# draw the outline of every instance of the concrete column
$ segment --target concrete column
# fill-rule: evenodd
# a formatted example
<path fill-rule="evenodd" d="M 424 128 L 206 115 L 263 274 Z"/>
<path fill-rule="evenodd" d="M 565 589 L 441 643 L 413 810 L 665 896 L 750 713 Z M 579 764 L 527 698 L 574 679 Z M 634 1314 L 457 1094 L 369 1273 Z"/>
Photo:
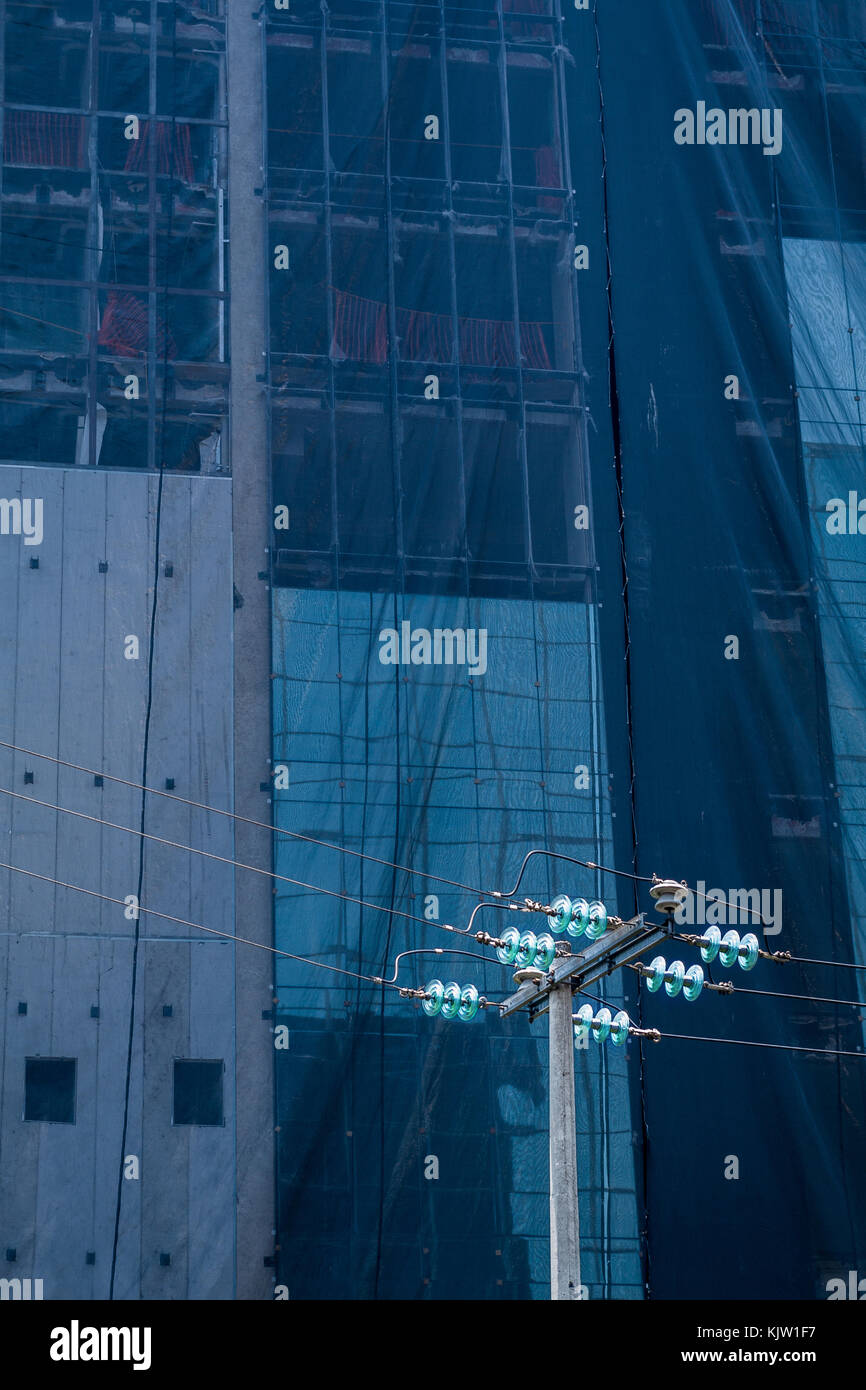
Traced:
<path fill-rule="evenodd" d="M 231 383 L 231 453 L 233 480 L 234 674 L 234 812 L 261 821 L 270 819 L 268 799 L 259 786 L 270 778 L 271 729 L 270 588 L 257 575 L 268 568 L 266 549 L 269 543 L 269 466 L 265 385 L 255 378 L 264 374 L 267 331 L 263 196 L 262 147 L 264 83 L 261 24 L 248 4 L 227 3 L 227 61 L 230 333 Z M 272 1274 L 263 1259 L 273 1252 L 275 1219 L 273 1080 L 273 1034 L 261 1013 L 272 1006 L 274 956 L 248 946 L 236 945 L 236 1015 L 237 1195 L 236 1296 L 239 1300 L 272 1298 Z M 269 879 L 237 869 L 235 875 L 235 932 L 240 936 L 271 945 L 273 940 L 273 898 Z M 235 858 L 268 869 L 273 861 L 271 833 L 235 822 Z"/>

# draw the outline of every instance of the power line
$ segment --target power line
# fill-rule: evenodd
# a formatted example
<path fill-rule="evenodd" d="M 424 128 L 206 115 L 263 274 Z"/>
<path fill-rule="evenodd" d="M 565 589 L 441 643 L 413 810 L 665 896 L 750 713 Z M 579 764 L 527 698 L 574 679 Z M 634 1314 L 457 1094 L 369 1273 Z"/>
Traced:
<path fill-rule="evenodd" d="M 791 956 L 788 958 L 792 962 L 841 968 L 846 968 L 861 971 L 866 970 L 866 964 L 859 964 L 844 962 L 820 960 L 809 958 Z M 781 963 L 788 963 L 784 959 Z"/>
<path fill-rule="evenodd" d="M 776 1043 L 766 1043 L 754 1041 L 722 1038 L 712 1038 L 655 1031 L 661 1040 L 668 1038 L 704 1042 L 710 1042 L 812 1053 L 819 1055 L 848 1056 L 866 1058 L 866 1052 L 849 1051 L 836 1049 L 811 1048 L 800 1045 Z M 589 992 L 581 987 L 579 993 L 606 1007 L 616 1006 L 615 1001 L 606 1000 Z M 761 994 L 770 992 L 755 990 L 734 991 L 737 992 Z M 637 1026 L 625 1009 L 619 1009 L 628 1017 L 630 1026 Z M 829 1000 L 822 1002 L 841 1003 L 855 1003 L 855 1001 L 839 1001 Z M 810 998 L 810 996 L 793 996 L 781 995 L 777 997 Z"/>
<path fill-rule="evenodd" d="M 733 986 L 730 992 L 738 994 L 762 995 L 770 997 L 825 1003 L 835 1005 L 848 1005 L 860 1008 L 866 1008 L 866 1000 L 847 1000 L 808 995 L 794 994 Z"/>
<path fill-rule="evenodd" d="M 632 881 L 651 883 L 659 881 L 657 875 L 641 875 L 599 864 L 593 861 L 584 861 L 564 853 L 541 849 L 530 850 L 523 859 L 514 887 L 507 891 L 479 887 L 386 859 L 270 823 L 261 821 L 190 799 L 162 789 L 149 787 L 139 783 L 14 744 L 0 739 L 0 747 L 93 776 L 99 776 L 106 780 L 156 796 L 162 797 L 196 809 L 215 814 L 276 834 L 287 836 L 293 839 L 371 862 L 387 868 L 463 890 L 478 896 L 486 895 L 495 898 L 510 898 L 516 895 L 529 862 L 533 857 L 540 856 L 573 864 L 578 867 L 626 878 Z M 753 909 L 742 907 L 728 900 L 712 899 L 720 906 L 727 906 L 754 916 L 762 916 Z M 189 847 L 189 852 L 206 853 Z M 851 968 L 866 969 L 865 965 Z M 415 917 L 417 921 L 426 920 Z M 810 962 L 820 964 L 825 962 Z"/>
<path fill-rule="evenodd" d="M 399 953 L 395 960 L 395 973 L 392 981 L 378 976 L 371 976 L 311 959 L 259 942 L 216 929 L 138 904 L 137 912 L 198 930 L 241 944 L 247 944 L 280 957 L 289 959 L 374 984 L 399 989 L 403 988 L 396 984 L 398 962 L 405 956 L 422 954 L 470 956 L 484 961 L 488 964 L 497 963 L 494 958 L 456 948 L 438 947 L 419 948 Z M 130 905 L 125 900 L 114 897 L 6 862 L 0 861 L 0 869 L 6 869 L 126 908 Z"/>
<path fill-rule="evenodd" d="M 285 835 L 302 842 L 312 844 L 375 863 L 385 867 L 457 888 L 479 896 L 510 897 L 516 893 L 529 859 L 536 855 L 565 860 L 577 866 L 650 882 L 653 878 L 633 875 L 557 852 L 541 849 L 531 850 L 524 859 L 515 888 L 509 893 L 477 887 L 420 869 L 400 864 L 344 846 L 196 801 L 162 789 L 155 788 L 14 744 L 0 739 L 0 747 L 93 776 L 100 776 L 106 780 L 208 812 L 214 813 L 275 834 Z"/>
<path fill-rule="evenodd" d="M 659 1034 L 659 1040 L 671 1039 L 742 1046 L 809 1053 L 819 1056 L 837 1056 L 856 1057 L 862 1060 L 866 1059 L 866 1052 L 851 1051 L 835 1049 L 811 1048 L 800 1045 L 760 1042 L 756 1041 L 674 1034 L 665 1032 Z"/>
<path fill-rule="evenodd" d="M 530 859 L 536 855 L 544 855 L 550 858 L 561 859 L 583 867 L 642 882 L 655 882 L 655 876 L 642 876 L 625 871 L 611 868 L 589 861 L 581 861 L 559 852 L 536 849 L 528 852 L 524 859 L 514 888 L 508 892 L 499 893 L 494 890 L 487 890 L 491 896 L 508 897 L 513 897 L 517 892 L 525 870 Z"/>
<path fill-rule="evenodd" d="M 336 890 L 331 890 L 251 865 L 202 849 L 189 846 L 140 830 L 120 825 L 106 819 L 57 805 L 0 787 L 0 793 L 18 799 L 98 824 L 165 845 L 203 856 L 231 866 L 243 869 L 296 886 L 354 903 L 369 909 L 394 914 L 425 925 L 432 925 L 444 930 L 457 931 L 454 927 L 411 914 L 398 909 L 371 903 Z"/>
<path fill-rule="evenodd" d="M 866 964 L 861 964 L 837 961 L 820 960 L 795 956 L 787 952 L 781 953 L 768 952 L 763 950 L 758 953 L 762 958 L 778 964 L 798 963 L 841 968 L 846 968 L 858 971 L 866 971 Z M 700 938 L 681 934 L 673 933 L 671 938 L 693 946 L 699 944 Z M 740 991 L 744 992 L 759 992 L 757 991 Z M 797 996 L 781 996 L 785 997 L 799 997 Z"/>
<path fill-rule="evenodd" d="M 847 1005 L 859 1008 L 866 1008 L 866 1000 L 848 1000 L 816 996 L 809 994 L 795 994 L 736 986 L 730 981 L 726 981 L 721 985 L 713 987 L 711 982 L 705 982 L 704 988 L 714 988 L 715 992 L 727 996 L 744 994 L 829 1004 L 834 1005 Z M 645 984 L 647 979 L 642 972 L 646 967 L 645 962 L 638 965 L 627 963 Z"/>

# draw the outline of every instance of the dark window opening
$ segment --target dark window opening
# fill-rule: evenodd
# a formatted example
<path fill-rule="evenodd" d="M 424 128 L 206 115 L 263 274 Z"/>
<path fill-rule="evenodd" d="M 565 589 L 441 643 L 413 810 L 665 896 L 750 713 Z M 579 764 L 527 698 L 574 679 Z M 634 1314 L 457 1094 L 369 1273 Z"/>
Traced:
<path fill-rule="evenodd" d="M 384 115 L 378 44 L 355 44 L 355 51 L 330 50 L 328 54 L 328 97 L 331 156 L 336 170 L 347 173 L 369 175 L 382 175 L 384 171 Z"/>
<path fill-rule="evenodd" d="M 219 118 L 218 101 L 222 57 L 215 55 L 179 55 L 173 56 L 159 56 L 157 66 L 157 108 L 161 113 L 178 115 L 201 120 L 215 120 Z"/>
<path fill-rule="evenodd" d="M 219 1126 L 224 1123 L 223 1104 L 224 1061 L 220 1060 L 202 1060 L 174 1059 L 173 1105 L 172 1120 L 173 1125 L 202 1125 Z"/>
<path fill-rule="evenodd" d="M 75 1124 L 76 1059 L 62 1058 L 27 1058 L 25 1062 L 25 1121 L 36 1121 Z"/>
<path fill-rule="evenodd" d="M 390 142 L 391 171 L 393 176 L 435 179 L 443 179 L 445 173 L 444 150 L 443 105 L 438 63 L 429 58 L 420 59 L 400 53 L 394 56 L 390 84 L 390 107 L 391 111 Z M 435 126 L 429 117 L 435 117 L 438 122 L 438 133 Z"/>
<path fill-rule="evenodd" d="M 486 50 L 455 49 L 451 52 L 448 67 L 448 87 L 452 178 L 480 182 L 496 182 L 503 178 L 502 157 L 502 126 L 499 75 L 495 61 Z"/>
<path fill-rule="evenodd" d="M 309 49 L 290 47 L 269 47 L 267 60 L 269 104 L 268 131 L 268 158 L 271 171 L 300 169 L 323 170 L 323 162 L 321 55 L 317 46 Z M 292 101 L 288 105 L 284 99 L 287 92 L 292 92 Z"/>
<path fill-rule="evenodd" d="M 328 352 L 326 299 L 327 274 L 323 226 L 319 224 L 287 226 L 272 223 L 270 233 L 270 275 L 271 351 L 277 353 L 324 354 Z M 279 247 L 287 247 L 289 260 L 287 269 L 277 268 L 275 262 L 278 256 L 283 259 Z"/>
<path fill-rule="evenodd" d="M 130 50 L 121 51 L 101 50 L 99 57 L 99 105 L 102 110 L 139 114 L 149 108 L 149 60 L 146 45 L 140 51 Z"/>
<path fill-rule="evenodd" d="M 287 406 L 274 411 L 272 421 L 272 460 L 274 475 L 274 505 L 288 507 L 288 525 L 274 531 L 274 548 L 326 550 L 331 546 L 331 502 L 330 413 L 305 411 Z"/>
<path fill-rule="evenodd" d="M 560 188 L 564 183 L 554 117 L 554 86 L 552 69 L 538 69 L 519 66 L 512 62 L 508 67 L 509 124 L 511 145 L 512 175 L 515 184 L 543 188 Z"/>
<path fill-rule="evenodd" d="M 377 405 L 367 409 L 339 406 L 336 416 L 337 485 L 340 548 L 349 554 L 392 558 L 396 549 L 394 480 L 390 425 L 388 419 Z"/>
<path fill-rule="evenodd" d="M 466 477 L 469 555 L 472 560 L 493 562 L 526 563 L 524 520 L 523 471 L 520 455 L 520 432 L 517 420 L 503 411 L 485 411 L 465 410 L 463 420 L 464 457 L 466 462 Z"/>

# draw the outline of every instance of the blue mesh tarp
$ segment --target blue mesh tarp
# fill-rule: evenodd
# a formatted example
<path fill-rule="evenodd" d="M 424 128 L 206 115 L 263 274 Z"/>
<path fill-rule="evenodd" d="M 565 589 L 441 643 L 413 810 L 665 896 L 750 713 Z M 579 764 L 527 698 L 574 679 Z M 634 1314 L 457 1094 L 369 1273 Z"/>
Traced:
<path fill-rule="evenodd" d="M 861 5 L 802 0 L 566 6 L 498 3 L 482 7 L 341 4 L 268 17 L 271 402 L 274 496 L 274 761 L 287 769 L 275 802 L 278 826 L 376 855 L 383 865 L 276 837 L 277 871 L 385 908 L 384 912 L 278 883 L 276 945 L 367 975 L 386 975 L 398 950 L 449 944 L 435 922 L 464 925 L 476 897 L 386 866 L 406 865 L 486 889 L 508 887 L 526 851 L 542 846 L 640 875 L 672 875 L 694 888 L 677 929 L 756 927 L 765 949 L 862 965 L 860 515 L 864 181 L 864 19 Z M 854 970 L 763 961 L 732 996 L 705 994 L 697 1005 L 643 994 L 630 971 L 605 986 L 645 1024 L 685 1037 L 577 1054 L 583 1277 L 588 1297 L 819 1298 L 864 1255 L 864 1081 L 862 1019 Z M 298 1297 L 547 1297 L 545 1026 L 487 1012 L 470 1026 L 428 1020 L 412 1002 L 286 961 L 277 970 L 279 1013 L 291 1043 L 277 1058 L 280 1277 Z M 651 907 L 644 884 L 535 860 L 527 894 L 597 893 L 624 915 Z M 511 979 L 495 962 L 411 957 L 411 984 L 442 973 L 501 998 Z M 417 633 L 485 633 L 485 661 L 437 662 Z"/>

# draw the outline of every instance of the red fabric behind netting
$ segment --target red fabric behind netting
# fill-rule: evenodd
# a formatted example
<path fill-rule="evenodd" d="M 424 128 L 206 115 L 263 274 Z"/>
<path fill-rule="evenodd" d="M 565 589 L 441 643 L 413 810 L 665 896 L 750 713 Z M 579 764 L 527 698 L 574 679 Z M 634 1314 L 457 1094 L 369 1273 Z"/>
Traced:
<path fill-rule="evenodd" d="M 354 360 L 385 363 L 388 351 L 386 307 L 384 303 L 335 289 L 335 316 L 332 355 L 341 354 Z M 453 324 L 449 315 L 399 308 L 396 312 L 397 333 L 401 341 L 401 355 L 404 360 L 446 362 L 453 360 Z M 515 366 L 514 327 L 511 321 L 461 317 L 458 321 L 460 360 L 465 365 Z M 551 365 L 541 323 L 520 322 L 522 350 L 526 366 L 548 371 Z"/>
<path fill-rule="evenodd" d="M 514 13 L 518 15 L 531 14 L 542 16 L 550 16 L 550 0 L 503 0 L 502 8 L 505 14 Z M 510 21 L 509 28 L 513 34 L 529 37 L 547 37 L 551 31 L 551 27 L 515 19 Z"/>
<path fill-rule="evenodd" d="M 156 122 L 156 174 L 169 175 L 189 184 L 195 181 L 192 155 L 190 126 L 182 123 L 172 125 L 165 122 Z M 149 165 L 150 122 L 141 122 L 139 139 L 130 141 L 125 167 L 127 172 L 147 173 Z"/>
<path fill-rule="evenodd" d="M 4 161 L 12 165 L 29 165 L 78 169 L 86 167 L 86 119 L 82 116 L 36 111 L 7 110 L 5 115 L 3 149 Z"/>
<path fill-rule="evenodd" d="M 100 346 L 120 356 L 142 356 L 146 354 L 148 345 L 148 311 L 146 299 L 137 295 L 113 290 L 108 293 L 106 307 L 99 330 L 97 341 Z M 160 318 L 157 324 L 157 353 L 172 358 L 176 357 L 176 345 L 171 333 L 166 331 L 164 321 Z"/>

